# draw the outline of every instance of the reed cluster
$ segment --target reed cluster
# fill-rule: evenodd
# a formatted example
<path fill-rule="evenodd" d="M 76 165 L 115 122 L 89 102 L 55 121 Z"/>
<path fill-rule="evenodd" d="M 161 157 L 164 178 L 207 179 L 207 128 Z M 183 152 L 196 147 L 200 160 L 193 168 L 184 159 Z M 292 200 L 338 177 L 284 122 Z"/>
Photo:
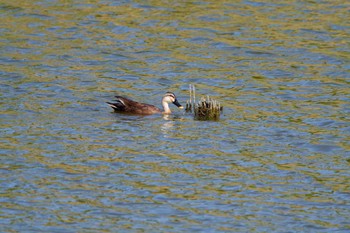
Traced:
<path fill-rule="evenodd" d="M 216 121 L 220 119 L 220 115 L 223 110 L 223 108 L 218 101 L 217 101 L 213 99 L 208 96 L 206 98 L 202 97 L 196 104 L 195 89 L 194 85 L 190 84 L 189 91 L 190 89 L 190 100 L 187 101 L 186 106 L 186 112 L 193 112 L 194 114 L 194 119 L 199 120 L 211 120 Z"/>

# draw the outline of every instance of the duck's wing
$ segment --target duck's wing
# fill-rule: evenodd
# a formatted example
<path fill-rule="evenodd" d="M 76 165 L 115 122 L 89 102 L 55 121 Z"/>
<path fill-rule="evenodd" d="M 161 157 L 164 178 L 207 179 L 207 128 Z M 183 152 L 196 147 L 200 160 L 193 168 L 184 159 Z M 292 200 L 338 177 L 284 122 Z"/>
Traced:
<path fill-rule="evenodd" d="M 112 107 L 115 111 L 125 112 L 137 114 L 152 114 L 157 113 L 162 111 L 158 108 L 152 105 L 137 102 L 121 96 L 116 96 L 115 95 L 116 99 L 112 104 L 111 102 L 107 102 L 108 105 Z"/>

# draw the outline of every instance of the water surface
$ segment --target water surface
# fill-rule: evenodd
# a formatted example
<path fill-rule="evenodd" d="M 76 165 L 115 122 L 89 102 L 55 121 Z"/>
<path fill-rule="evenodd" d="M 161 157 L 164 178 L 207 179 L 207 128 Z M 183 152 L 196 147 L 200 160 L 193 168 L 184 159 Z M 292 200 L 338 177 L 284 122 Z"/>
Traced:
<path fill-rule="evenodd" d="M 350 232 L 350 201 L 349 48 L 349 13 L 346 1 L 273 1 L 266 3 L 255 1 L 228 2 L 224 1 L 190 2 L 146 1 L 16 1 L 2 0 L 0 4 L 1 34 L 0 40 L 1 174 L 1 209 L 0 228 L 4 232 Z M 189 83 L 196 84 L 197 97 L 208 94 L 221 102 L 225 111 L 218 122 L 195 121 L 190 114 L 185 114 L 173 106 L 174 114 L 170 116 L 133 116 L 113 113 L 105 103 L 117 94 L 160 106 L 161 96 L 167 91 L 174 91 L 183 105 L 189 97 L 188 88 Z"/>

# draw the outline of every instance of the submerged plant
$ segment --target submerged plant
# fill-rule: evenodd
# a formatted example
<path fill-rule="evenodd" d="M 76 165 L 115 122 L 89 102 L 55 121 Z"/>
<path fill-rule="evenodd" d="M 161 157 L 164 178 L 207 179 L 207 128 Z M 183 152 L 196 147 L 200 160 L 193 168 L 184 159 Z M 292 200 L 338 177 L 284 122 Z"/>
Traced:
<path fill-rule="evenodd" d="M 187 101 L 186 108 L 186 112 L 193 112 L 194 114 L 194 119 L 199 120 L 211 120 L 216 121 L 220 119 L 220 114 L 223 110 L 223 108 L 218 101 L 215 100 L 207 96 L 207 98 L 202 97 L 198 102 L 199 103 L 196 103 L 195 98 L 195 89 L 194 85 L 190 84 L 189 91 L 190 89 L 190 99 L 191 100 Z"/>

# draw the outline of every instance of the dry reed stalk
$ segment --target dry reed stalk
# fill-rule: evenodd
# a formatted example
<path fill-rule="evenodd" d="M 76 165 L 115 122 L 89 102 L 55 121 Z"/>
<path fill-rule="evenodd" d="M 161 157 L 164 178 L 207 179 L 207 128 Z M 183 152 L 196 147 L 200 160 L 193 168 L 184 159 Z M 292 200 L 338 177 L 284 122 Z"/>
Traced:
<path fill-rule="evenodd" d="M 186 112 L 194 112 L 194 119 L 199 120 L 212 120 L 216 121 L 220 119 L 220 113 L 222 112 L 223 108 L 218 101 L 215 100 L 211 98 L 207 95 L 207 97 L 202 97 L 198 103 L 195 102 L 195 89 L 194 85 L 190 84 L 189 86 L 190 94 L 190 99 L 191 100 L 187 101 L 186 108 Z"/>

